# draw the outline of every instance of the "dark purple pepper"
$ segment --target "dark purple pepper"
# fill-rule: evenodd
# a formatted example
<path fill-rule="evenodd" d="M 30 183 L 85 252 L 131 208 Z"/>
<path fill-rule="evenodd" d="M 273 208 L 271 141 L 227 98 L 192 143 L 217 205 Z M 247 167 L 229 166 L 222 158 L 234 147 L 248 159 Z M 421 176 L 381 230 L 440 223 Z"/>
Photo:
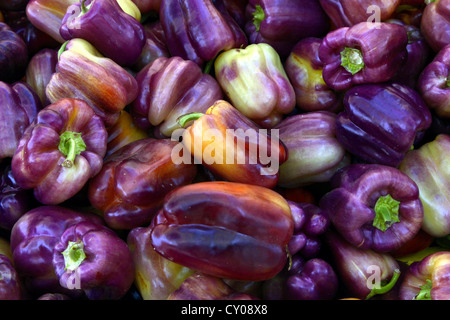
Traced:
<path fill-rule="evenodd" d="M 24 76 L 25 71 L 28 61 L 28 49 L 26 44 L 23 39 L 10 28 L 6 23 L 0 21 L 0 81 L 4 81 L 8 83 L 11 83 L 20 79 Z"/>

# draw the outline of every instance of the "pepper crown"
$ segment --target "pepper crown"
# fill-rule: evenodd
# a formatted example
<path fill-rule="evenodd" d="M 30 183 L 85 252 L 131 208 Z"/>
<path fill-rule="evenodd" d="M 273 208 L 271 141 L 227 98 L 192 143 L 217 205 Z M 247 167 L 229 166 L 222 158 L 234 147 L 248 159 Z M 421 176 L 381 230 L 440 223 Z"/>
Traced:
<path fill-rule="evenodd" d="M 343 67 L 349 72 L 353 75 L 360 71 L 360 70 L 364 68 L 364 62 L 363 58 L 362 53 L 361 51 L 355 48 L 351 48 L 347 47 L 340 53 L 341 55 L 341 66 Z"/>
<path fill-rule="evenodd" d="M 62 164 L 62 166 L 69 168 L 73 165 L 76 156 L 82 152 L 86 150 L 86 145 L 83 140 L 80 133 L 69 131 L 65 131 L 60 137 L 60 143 L 58 147 L 59 151 L 65 155 L 66 157 L 65 161 Z"/>
<path fill-rule="evenodd" d="M 70 241 L 69 240 L 67 248 L 62 252 L 62 253 L 64 257 L 65 266 L 65 270 L 72 271 L 74 271 L 79 267 L 86 257 L 86 255 L 83 249 L 84 247 L 83 242 L 80 240 L 74 242 Z"/>
<path fill-rule="evenodd" d="M 431 294 L 432 284 L 430 279 L 427 279 L 425 284 L 421 286 L 420 285 L 420 290 L 419 292 L 414 299 L 415 300 L 431 300 Z"/>
<path fill-rule="evenodd" d="M 379 197 L 375 205 L 375 217 L 373 221 L 373 226 L 384 232 L 392 225 L 397 222 L 400 222 L 398 215 L 399 215 L 399 206 L 400 202 L 394 199 L 389 195 Z"/>
<path fill-rule="evenodd" d="M 253 24 L 255 25 L 256 29 L 256 31 L 259 31 L 261 22 L 264 20 L 265 16 L 265 15 L 264 11 L 260 5 L 256 5 L 255 7 L 255 11 L 252 13 L 253 17 Z"/>

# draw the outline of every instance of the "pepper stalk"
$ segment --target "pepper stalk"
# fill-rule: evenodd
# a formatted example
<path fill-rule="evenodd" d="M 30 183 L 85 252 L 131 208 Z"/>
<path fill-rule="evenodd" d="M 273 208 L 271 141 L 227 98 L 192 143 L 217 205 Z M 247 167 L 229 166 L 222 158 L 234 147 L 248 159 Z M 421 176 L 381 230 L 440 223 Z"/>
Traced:
<path fill-rule="evenodd" d="M 58 147 L 59 151 L 63 153 L 66 157 L 65 161 L 61 165 L 64 167 L 68 168 L 72 167 L 76 156 L 82 152 L 86 150 L 86 145 L 83 140 L 80 133 L 69 131 L 65 131 L 60 137 L 60 143 Z"/>

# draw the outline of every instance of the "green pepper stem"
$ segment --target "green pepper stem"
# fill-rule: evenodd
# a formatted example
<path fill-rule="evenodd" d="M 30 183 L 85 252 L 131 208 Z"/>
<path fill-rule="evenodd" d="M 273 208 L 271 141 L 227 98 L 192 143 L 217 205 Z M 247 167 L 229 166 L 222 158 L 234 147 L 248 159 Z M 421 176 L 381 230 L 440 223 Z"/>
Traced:
<path fill-rule="evenodd" d="M 447 88 L 450 88 L 450 75 L 447 79 L 446 84 Z"/>
<path fill-rule="evenodd" d="M 400 202 L 394 199 L 389 195 L 379 197 L 375 205 L 374 209 L 375 213 L 375 217 L 373 221 L 373 226 L 384 232 L 393 224 L 400 221 L 398 216 L 399 214 L 399 208 Z"/>
<path fill-rule="evenodd" d="M 68 40 L 63 43 L 58 51 L 57 56 L 58 60 L 59 60 L 61 55 L 66 49 L 67 43 L 68 45 L 69 40 Z"/>
<path fill-rule="evenodd" d="M 215 59 L 211 59 L 213 60 L 208 61 L 205 66 L 203 71 L 204 71 L 205 74 L 210 74 L 210 73 L 215 61 Z"/>
<path fill-rule="evenodd" d="M 189 113 L 179 117 L 178 119 L 177 117 L 177 123 L 178 123 L 180 127 L 184 128 L 187 123 L 191 121 L 196 120 L 205 114 L 202 113 L 194 112 L 193 113 Z"/>
<path fill-rule="evenodd" d="M 430 279 L 427 279 L 425 284 L 419 287 L 420 289 L 420 290 L 414 299 L 415 300 L 431 300 L 431 295 L 432 283 Z"/>
<path fill-rule="evenodd" d="M 361 51 L 355 48 L 351 48 L 347 47 L 340 53 L 341 55 L 341 66 L 343 67 L 349 72 L 353 75 L 360 71 L 360 70 L 364 68 L 364 63 L 363 56 Z"/>
<path fill-rule="evenodd" d="M 85 5 L 86 0 L 82 0 L 80 1 L 81 3 L 81 10 L 82 14 L 88 13 L 87 12 L 88 10 L 86 6 Z"/>
<path fill-rule="evenodd" d="M 257 33 L 258 32 L 259 32 L 261 23 L 264 19 L 265 18 L 265 14 L 264 11 L 260 5 L 256 5 L 255 8 L 254 12 L 252 13 L 253 17 L 253 24 L 255 25 Z"/>
<path fill-rule="evenodd" d="M 84 247 L 83 241 L 79 240 L 75 242 L 70 241 L 68 242 L 68 246 L 66 248 L 62 253 L 64 257 L 65 266 L 65 270 L 71 271 L 75 271 L 81 264 L 85 259 L 86 255 L 83 249 Z"/>
<path fill-rule="evenodd" d="M 73 164 L 76 156 L 82 152 L 86 150 L 86 146 L 82 138 L 80 133 L 69 131 L 65 131 L 60 137 L 60 142 L 58 148 L 66 157 L 65 161 L 61 164 L 63 167 L 70 168 Z"/>
<path fill-rule="evenodd" d="M 385 285 L 379 288 L 373 288 L 366 298 L 366 300 L 367 300 L 374 296 L 374 295 L 383 294 L 388 292 L 394 287 L 398 280 L 400 276 L 400 271 L 399 269 L 395 269 L 392 277 L 389 282 Z"/>

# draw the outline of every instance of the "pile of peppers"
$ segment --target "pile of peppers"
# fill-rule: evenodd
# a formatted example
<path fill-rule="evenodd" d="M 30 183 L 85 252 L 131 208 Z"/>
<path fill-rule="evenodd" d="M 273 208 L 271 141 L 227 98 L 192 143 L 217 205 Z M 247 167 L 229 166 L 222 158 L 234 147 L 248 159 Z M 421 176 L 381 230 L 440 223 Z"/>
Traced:
<path fill-rule="evenodd" d="M 450 300 L 450 0 L 0 0 L 0 300 Z"/>

